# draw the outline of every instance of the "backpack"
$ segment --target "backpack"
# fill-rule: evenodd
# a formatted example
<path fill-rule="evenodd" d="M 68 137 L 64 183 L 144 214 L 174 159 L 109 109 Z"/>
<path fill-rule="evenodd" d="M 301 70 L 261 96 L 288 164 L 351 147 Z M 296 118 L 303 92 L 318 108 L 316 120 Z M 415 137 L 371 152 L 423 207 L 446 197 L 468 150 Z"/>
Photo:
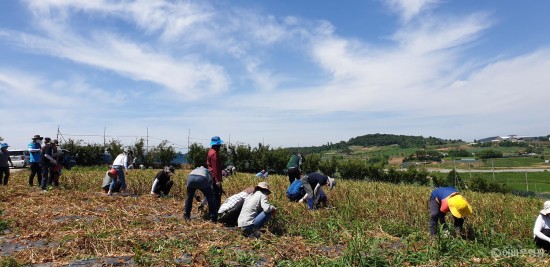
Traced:
<path fill-rule="evenodd" d="M 287 197 L 292 201 L 297 201 L 303 197 L 306 193 L 301 181 L 302 180 L 296 179 L 288 188 L 286 194 Z"/>

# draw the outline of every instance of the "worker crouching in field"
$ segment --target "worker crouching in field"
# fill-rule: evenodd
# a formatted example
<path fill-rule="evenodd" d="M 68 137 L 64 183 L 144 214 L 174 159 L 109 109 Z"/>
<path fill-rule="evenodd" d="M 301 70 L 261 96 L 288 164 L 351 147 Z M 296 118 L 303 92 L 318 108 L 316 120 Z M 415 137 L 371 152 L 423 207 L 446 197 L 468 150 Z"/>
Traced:
<path fill-rule="evenodd" d="M 246 198 L 250 196 L 254 193 L 254 187 L 249 187 L 238 193 L 231 196 L 224 201 L 220 207 L 218 211 L 218 222 L 222 223 L 227 226 L 233 226 L 237 225 L 237 220 L 240 214 L 243 205 Z"/>
<path fill-rule="evenodd" d="M 102 187 L 105 193 L 111 195 L 114 192 L 120 192 L 120 191 L 122 184 L 120 180 L 118 178 L 118 173 L 116 169 L 109 169 L 111 170 L 107 171 L 103 180 Z M 109 194 L 109 190 L 111 186 L 112 183 L 114 183 L 113 189 L 111 190 L 110 194 Z"/>
<path fill-rule="evenodd" d="M 217 212 L 218 208 L 216 202 L 212 185 L 212 177 L 208 169 L 207 169 L 202 166 L 195 169 L 188 175 L 187 182 L 187 197 L 185 202 L 184 213 L 184 218 L 189 221 L 192 208 L 193 199 L 195 195 L 196 190 L 200 190 L 204 194 L 206 199 L 207 199 L 210 219 L 213 222 L 217 222 Z"/>
<path fill-rule="evenodd" d="M 269 186 L 266 182 L 261 182 L 253 189 L 255 190 L 253 194 L 245 199 L 242 209 L 238 218 L 238 226 L 243 230 L 243 234 L 248 237 L 254 237 L 258 238 L 261 234 L 259 230 L 275 213 L 277 209 L 268 202 L 268 197 L 271 193 Z"/>
<path fill-rule="evenodd" d="M 445 215 L 449 210 L 454 218 L 454 225 L 456 233 L 462 234 L 463 232 L 464 217 L 471 215 L 473 211 L 470 205 L 464 197 L 453 187 L 441 187 L 432 191 L 429 202 L 430 216 L 430 235 L 433 236 L 438 233 L 439 227 L 438 223 L 443 225 L 446 230 Z"/>
<path fill-rule="evenodd" d="M 297 202 L 301 200 L 306 194 L 306 193 L 301 180 L 295 180 L 287 189 L 286 195 L 289 200 L 293 202 Z M 318 196 L 318 201 L 313 204 L 315 204 L 315 208 L 327 207 L 327 197 L 321 187 L 319 187 L 318 192 L 319 198 Z"/>
<path fill-rule="evenodd" d="M 302 176 L 300 180 L 301 180 L 304 189 L 306 193 L 303 198 L 298 201 L 301 203 L 306 201 L 307 205 L 310 210 L 314 210 L 314 204 L 319 202 L 321 194 L 320 193 L 321 186 L 327 185 L 331 190 L 337 185 L 334 179 L 328 176 L 324 175 L 320 173 L 310 173 L 310 174 Z"/>
<path fill-rule="evenodd" d="M 171 178 L 175 173 L 175 168 L 171 166 L 170 167 L 166 166 L 163 170 L 159 171 L 156 176 L 151 189 L 151 195 L 152 195 L 156 197 L 164 196 L 168 195 L 174 183 L 171 179 Z"/>
<path fill-rule="evenodd" d="M 533 228 L 534 239 L 536 246 L 550 252 L 550 201 L 545 201 L 544 206 L 537 218 L 535 222 L 534 229 Z"/>

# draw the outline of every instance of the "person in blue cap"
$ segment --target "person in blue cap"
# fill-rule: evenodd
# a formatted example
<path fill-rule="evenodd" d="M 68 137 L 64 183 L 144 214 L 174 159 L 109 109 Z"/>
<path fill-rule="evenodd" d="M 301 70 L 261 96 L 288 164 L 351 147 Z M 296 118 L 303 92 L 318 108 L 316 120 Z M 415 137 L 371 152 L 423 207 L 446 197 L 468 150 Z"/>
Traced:
<path fill-rule="evenodd" d="M 223 191 L 222 184 L 222 165 L 219 156 L 219 151 L 223 140 L 221 140 L 219 136 L 213 136 L 210 143 L 211 147 L 208 152 L 207 157 L 207 167 L 212 177 L 213 188 L 216 206 L 218 209 L 221 205 L 221 196 Z"/>
<path fill-rule="evenodd" d="M 13 167 L 13 163 L 9 155 L 7 148 L 10 146 L 6 143 L 1 143 L 3 144 L 0 144 L 1 149 L 0 152 L 0 180 L 3 181 L 3 185 L 7 185 L 10 176 L 10 172 L 9 168 L 8 163 Z"/>

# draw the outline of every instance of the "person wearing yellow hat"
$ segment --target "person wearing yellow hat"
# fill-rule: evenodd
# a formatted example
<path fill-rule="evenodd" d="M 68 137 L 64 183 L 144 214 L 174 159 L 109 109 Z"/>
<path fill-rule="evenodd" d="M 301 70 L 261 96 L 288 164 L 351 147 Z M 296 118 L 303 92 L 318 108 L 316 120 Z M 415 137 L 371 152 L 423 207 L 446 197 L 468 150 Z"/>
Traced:
<path fill-rule="evenodd" d="M 454 226 L 456 231 L 461 232 L 465 218 L 473 213 L 472 208 L 466 199 L 460 194 L 456 188 L 452 187 L 442 187 L 434 189 L 431 193 L 429 204 L 430 214 L 430 235 L 434 235 L 438 233 L 439 225 L 437 224 L 442 224 L 444 228 L 446 227 L 445 220 L 445 214 L 450 211 L 454 219 Z"/>
<path fill-rule="evenodd" d="M 534 229 L 533 228 L 534 239 L 536 246 L 550 252 L 550 201 L 545 201 L 543 208 L 540 213 L 535 222 Z"/>

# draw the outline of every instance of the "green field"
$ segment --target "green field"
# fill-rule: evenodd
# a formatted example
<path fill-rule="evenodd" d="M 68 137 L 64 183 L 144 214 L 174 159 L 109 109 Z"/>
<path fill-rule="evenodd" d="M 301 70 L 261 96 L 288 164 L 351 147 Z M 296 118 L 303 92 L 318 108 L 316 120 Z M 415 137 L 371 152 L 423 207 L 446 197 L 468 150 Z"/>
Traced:
<path fill-rule="evenodd" d="M 494 175 L 494 179 L 499 183 L 508 185 L 512 188 L 521 190 L 532 191 L 538 193 L 550 193 L 550 172 L 530 172 L 526 173 L 516 172 L 496 172 Z M 476 173 L 471 175 L 477 175 L 482 177 L 488 180 L 493 180 L 493 173 Z M 465 175 L 465 177 L 469 177 L 469 175 Z"/>
<path fill-rule="evenodd" d="M 302 204 L 289 202 L 284 193 L 288 184 L 287 177 L 272 174 L 268 180 L 273 192 L 269 199 L 279 210 L 260 239 L 244 238 L 237 229 L 210 223 L 201 219 L 202 214 L 194 208 L 190 223 L 182 219 L 185 180 L 189 171 L 177 171 L 171 197 L 158 199 L 149 196 L 150 185 L 157 170 L 132 170 L 127 179 L 132 196 L 106 196 L 98 190 L 106 168 L 76 168 L 65 172 L 61 180 L 62 186 L 45 193 L 27 185 L 28 170 L 13 174 L 9 185 L 0 191 L 0 245 L 5 256 L 0 258 L 0 266 L 13 266 L 49 263 L 53 266 L 69 264 L 95 263 L 102 259 L 116 259 L 141 266 L 409 266 L 413 265 L 432 266 L 550 266 L 550 257 L 536 253 L 532 238 L 532 225 L 543 203 L 542 199 L 490 193 L 463 192 L 473 206 L 474 214 L 465 221 L 465 238 L 451 237 L 429 238 L 427 201 L 432 188 L 412 185 L 398 185 L 375 182 L 340 180 L 336 188 L 327 192 L 330 208 L 310 212 Z M 251 174 L 240 173 L 225 180 L 225 198 L 260 181 Z M 524 252 L 510 256 L 506 252 Z"/>
<path fill-rule="evenodd" d="M 488 159 L 484 161 L 478 160 L 475 162 L 468 163 L 464 163 L 459 161 L 455 161 L 451 158 L 445 158 L 443 162 L 439 164 L 431 164 L 435 167 L 447 169 L 452 169 L 456 167 L 456 169 L 489 169 L 496 168 L 494 169 L 513 168 L 519 168 L 526 167 L 524 168 L 535 167 L 537 168 L 542 167 L 550 168 L 550 165 L 546 164 L 545 166 L 543 159 L 532 157 L 519 157 L 517 158 L 502 158 Z"/>

